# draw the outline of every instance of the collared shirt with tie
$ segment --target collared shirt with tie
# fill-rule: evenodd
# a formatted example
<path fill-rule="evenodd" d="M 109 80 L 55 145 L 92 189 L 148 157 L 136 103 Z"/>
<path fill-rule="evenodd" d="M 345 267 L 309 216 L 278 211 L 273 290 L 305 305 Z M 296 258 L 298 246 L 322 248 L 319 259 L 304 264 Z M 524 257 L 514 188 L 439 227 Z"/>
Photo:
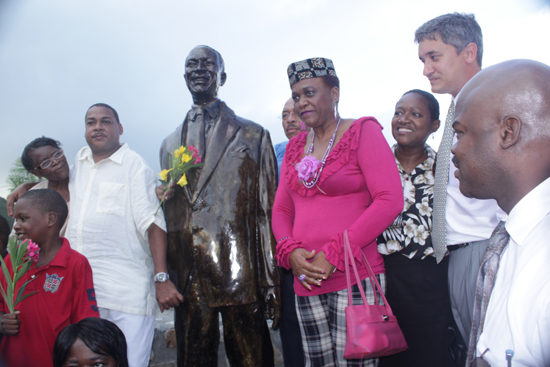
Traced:
<path fill-rule="evenodd" d="M 547 267 L 550 262 L 550 245 L 548 237 L 550 230 L 550 179 L 547 179 L 522 198 L 511 211 L 506 221 L 506 229 L 510 236 L 509 244 L 501 256 L 499 268 L 494 286 L 489 301 L 481 335 L 477 342 L 476 357 L 488 349 L 483 358 L 493 367 L 507 366 L 505 356 L 507 348 L 514 351 L 512 366 L 550 366 L 550 272 Z"/>

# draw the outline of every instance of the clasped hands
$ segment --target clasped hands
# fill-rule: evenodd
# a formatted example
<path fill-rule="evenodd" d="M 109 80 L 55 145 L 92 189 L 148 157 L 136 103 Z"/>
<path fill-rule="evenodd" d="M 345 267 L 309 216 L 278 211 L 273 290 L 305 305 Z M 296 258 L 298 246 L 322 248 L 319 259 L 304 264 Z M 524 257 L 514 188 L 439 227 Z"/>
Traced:
<path fill-rule="evenodd" d="M 302 248 L 297 248 L 291 252 L 289 259 L 290 265 L 294 275 L 298 278 L 301 284 L 307 289 L 311 291 L 311 285 L 321 286 L 321 282 L 329 278 L 333 273 L 336 267 L 326 260 L 323 250 L 316 254 L 315 250 L 309 252 Z M 303 280 L 299 276 L 306 276 Z"/>

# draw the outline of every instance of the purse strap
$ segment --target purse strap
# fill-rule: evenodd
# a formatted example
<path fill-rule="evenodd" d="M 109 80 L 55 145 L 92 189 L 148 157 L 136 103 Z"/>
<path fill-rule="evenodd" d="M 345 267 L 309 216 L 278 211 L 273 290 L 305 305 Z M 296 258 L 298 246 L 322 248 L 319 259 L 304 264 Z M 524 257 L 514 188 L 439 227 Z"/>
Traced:
<path fill-rule="evenodd" d="M 353 270 L 361 296 L 365 305 L 368 305 L 365 294 L 357 269 L 355 259 L 352 252 L 347 229 L 344 232 L 344 236 L 345 268 L 348 291 L 348 302 L 349 306 L 353 306 L 352 297 L 351 281 L 350 277 L 349 262 L 351 263 Z M 370 279 L 374 293 L 374 304 L 378 305 L 378 299 L 376 289 L 380 293 L 386 309 L 389 315 L 394 315 L 388 303 L 380 284 L 377 279 L 363 251 L 361 250 L 364 265 L 367 270 L 369 279 Z"/>

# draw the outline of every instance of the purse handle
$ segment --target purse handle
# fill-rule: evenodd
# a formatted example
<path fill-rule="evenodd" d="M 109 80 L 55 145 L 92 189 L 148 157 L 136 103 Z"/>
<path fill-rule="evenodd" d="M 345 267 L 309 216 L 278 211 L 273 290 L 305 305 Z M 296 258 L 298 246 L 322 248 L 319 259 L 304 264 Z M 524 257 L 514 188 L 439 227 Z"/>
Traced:
<path fill-rule="evenodd" d="M 350 276 L 349 264 L 350 260 L 361 296 L 365 305 L 368 305 L 365 294 L 357 269 L 355 259 L 352 252 L 347 229 L 346 229 L 343 236 L 344 238 L 345 264 L 346 269 L 345 269 L 348 291 L 348 302 L 349 306 L 353 306 L 352 298 L 351 281 Z M 363 251 L 361 250 L 363 257 L 363 263 L 366 269 L 374 291 L 374 304 L 378 305 L 378 299 L 376 289 L 380 293 L 386 309 L 389 315 L 394 315 L 388 303 L 380 284 L 377 279 Z"/>

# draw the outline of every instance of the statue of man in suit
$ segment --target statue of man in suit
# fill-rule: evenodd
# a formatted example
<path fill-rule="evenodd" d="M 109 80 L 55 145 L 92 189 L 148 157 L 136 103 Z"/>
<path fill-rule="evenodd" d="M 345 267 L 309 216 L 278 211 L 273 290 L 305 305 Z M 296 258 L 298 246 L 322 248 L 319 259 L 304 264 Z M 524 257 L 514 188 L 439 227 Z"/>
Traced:
<path fill-rule="evenodd" d="M 227 81 L 223 60 L 219 52 L 207 46 L 197 46 L 191 51 L 186 60 L 184 77 L 194 103 L 183 123 L 163 141 L 160 152 L 162 169 L 168 168 L 169 154 L 181 145 L 194 145 L 203 157 L 204 167 L 188 172 L 188 185 L 176 188 L 171 199 L 166 202 L 165 208 L 168 236 L 168 257 L 170 266 L 177 276 L 176 282 L 185 300 L 175 311 L 175 326 L 178 349 L 178 366 L 216 366 L 219 337 L 219 312 L 222 316 L 226 352 L 231 366 L 274 366 L 273 351 L 265 317 L 274 318 L 273 327 L 277 328 L 280 311 L 280 279 L 275 260 L 275 243 L 271 229 L 271 213 L 276 187 L 276 161 L 268 131 L 255 123 L 237 116 L 225 103 L 217 98 L 217 90 Z"/>

